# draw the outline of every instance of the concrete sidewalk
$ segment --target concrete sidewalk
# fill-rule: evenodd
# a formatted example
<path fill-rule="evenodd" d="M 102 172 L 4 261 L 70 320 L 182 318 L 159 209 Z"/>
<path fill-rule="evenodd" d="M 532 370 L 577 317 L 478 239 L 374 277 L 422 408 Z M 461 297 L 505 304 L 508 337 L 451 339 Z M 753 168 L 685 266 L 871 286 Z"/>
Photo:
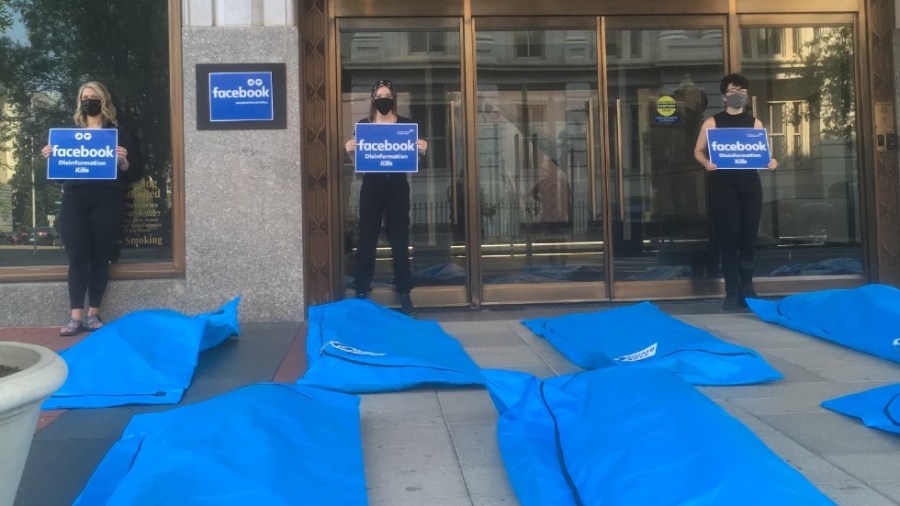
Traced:
<path fill-rule="evenodd" d="M 657 304 L 663 309 L 730 342 L 754 348 L 786 377 L 774 384 L 737 387 L 706 387 L 701 390 L 752 429 L 765 443 L 840 505 L 900 505 L 900 437 L 864 427 L 860 422 L 818 407 L 823 400 L 900 381 L 900 366 L 764 323 L 748 313 L 723 314 L 718 300 Z M 370 505 L 518 505 L 503 467 L 496 440 L 496 413 L 487 393 L 480 389 L 445 389 L 362 395 L 362 436 Z M 133 414 L 172 408 L 136 406 L 51 413 L 35 436 L 16 504 L 21 506 L 70 505 Z M 580 370 L 517 322 L 521 319 L 614 307 L 595 304 L 466 310 L 420 311 L 418 318 L 436 320 L 462 343 L 469 355 L 482 367 L 515 369 L 544 377 Z M 304 371 L 305 326 L 300 323 L 242 323 L 242 336 L 204 353 L 182 405 L 200 401 L 247 384 L 263 381 L 292 381 Z M 51 328 L 0 329 L 0 340 L 20 340 L 58 347 L 62 341 Z"/>

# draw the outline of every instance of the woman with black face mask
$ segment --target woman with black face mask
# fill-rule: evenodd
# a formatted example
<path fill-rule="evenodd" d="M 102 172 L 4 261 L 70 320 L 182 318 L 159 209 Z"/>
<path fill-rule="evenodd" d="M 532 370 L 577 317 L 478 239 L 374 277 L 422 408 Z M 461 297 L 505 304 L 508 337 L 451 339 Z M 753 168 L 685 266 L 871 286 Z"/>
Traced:
<path fill-rule="evenodd" d="M 119 125 L 109 91 L 101 82 L 85 82 L 79 89 L 74 121 L 77 128 L 114 128 L 118 129 L 117 164 L 117 178 L 113 180 L 98 180 L 82 179 L 65 181 L 58 220 L 59 229 L 69 262 L 67 279 L 70 304 L 70 317 L 60 330 L 61 336 L 72 336 L 84 330 L 92 331 L 101 328 L 100 306 L 108 281 L 109 265 L 115 253 L 115 240 L 119 237 L 125 213 L 125 195 L 130 184 L 142 175 L 137 148 L 133 143 L 128 131 Z M 52 146 L 48 145 L 41 150 L 46 159 L 52 153 Z M 84 314 L 85 293 L 88 298 L 88 314 Z"/>
<path fill-rule="evenodd" d="M 410 292 L 414 285 L 408 253 L 410 217 L 410 188 L 406 173 L 370 173 L 363 174 L 359 205 L 359 236 L 356 255 L 354 284 L 357 297 L 367 297 L 374 272 L 377 241 L 384 220 L 386 228 L 386 234 L 390 243 L 392 254 L 395 289 L 399 295 L 402 311 L 409 315 L 414 309 Z M 415 123 L 397 114 L 397 96 L 391 81 L 380 80 L 373 86 L 369 117 L 359 123 Z M 345 145 L 346 152 L 353 158 L 357 148 L 356 139 L 349 139 Z M 427 142 L 422 139 L 417 139 L 418 156 L 423 157 L 427 148 Z"/>
<path fill-rule="evenodd" d="M 757 297 L 752 282 L 755 247 L 762 207 L 762 189 L 758 171 L 749 169 L 733 170 L 718 170 L 715 164 L 711 163 L 708 152 L 707 130 L 714 128 L 763 128 L 762 122 L 746 112 L 749 82 L 745 77 L 739 74 L 730 74 L 721 79 L 720 88 L 726 106 L 725 110 L 705 120 L 701 128 L 695 147 L 694 156 L 708 172 L 711 209 L 716 239 L 719 245 L 726 295 L 723 308 L 728 310 L 746 307 L 745 297 Z M 769 170 L 777 168 L 777 162 L 773 157 L 767 166 Z"/>

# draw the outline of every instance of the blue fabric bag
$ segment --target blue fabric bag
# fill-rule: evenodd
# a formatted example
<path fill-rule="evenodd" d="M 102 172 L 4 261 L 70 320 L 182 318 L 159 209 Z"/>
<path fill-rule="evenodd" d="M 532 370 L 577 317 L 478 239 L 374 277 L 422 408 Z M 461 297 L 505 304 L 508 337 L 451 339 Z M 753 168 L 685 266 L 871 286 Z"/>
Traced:
<path fill-rule="evenodd" d="M 598 369 L 617 365 L 631 367 L 653 367 L 669 370 L 692 384 L 705 385 L 737 385 L 779 380 L 784 377 L 768 364 L 764 358 L 754 350 L 722 341 L 708 332 L 685 323 L 665 313 L 648 301 L 637 304 L 599 312 L 573 314 L 552 318 L 538 318 L 521 321 L 532 332 L 546 339 L 571 362 L 585 369 Z"/>
<path fill-rule="evenodd" d="M 191 317 L 175 311 L 162 309 L 135 311 L 110 322 L 70 348 L 60 353 L 69 368 L 69 374 L 61 388 L 43 404 L 42 409 L 107 407 L 133 404 L 174 404 L 179 402 L 185 390 L 190 384 L 197 362 L 199 353 L 219 344 L 229 337 L 239 333 L 238 306 L 241 298 L 237 297 L 217 310 Z"/>
<path fill-rule="evenodd" d="M 900 383 L 898 383 L 840 397 L 822 402 L 823 407 L 842 414 L 858 418 L 868 427 L 874 428 L 900 435 Z"/>
<path fill-rule="evenodd" d="M 757 299 L 747 299 L 747 303 L 760 319 L 820 338 L 866 353 L 896 362 L 900 362 L 900 295 L 899 289 L 886 285 L 870 284 L 852 289 L 834 289 L 791 295 L 776 302 Z"/>
<path fill-rule="evenodd" d="M 299 385 L 264 383 L 242 388 L 203 402 L 166 411 L 135 416 L 102 461 L 74 504 L 87 506 L 104 505 L 214 506 L 365 505 L 367 501 L 360 432 L 359 399 L 353 396 Z"/>
<path fill-rule="evenodd" d="M 307 344 L 308 370 L 296 383 L 321 387 L 349 393 L 381 392 L 402 390 L 418 386 L 477 385 L 483 384 L 480 369 L 465 352 L 458 342 L 443 331 L 437 322 L 416 320 L 400 313 L 383 307 L 367 299 L 349 299 L 309 308 Z"/>
<path fill-rule="evenodd" d="M 800 474 L 765 446 L 749 429 L 687 383 L 670 373 L 659 369 L 614 367 L 541 380 L 528 374 L 514 371 L 483 370 L 492 399 L 498 410 L 498 444 L 513 488 L 523 506 L 691 504 L 696 505 L 809 505 L 834 504 Z"/>

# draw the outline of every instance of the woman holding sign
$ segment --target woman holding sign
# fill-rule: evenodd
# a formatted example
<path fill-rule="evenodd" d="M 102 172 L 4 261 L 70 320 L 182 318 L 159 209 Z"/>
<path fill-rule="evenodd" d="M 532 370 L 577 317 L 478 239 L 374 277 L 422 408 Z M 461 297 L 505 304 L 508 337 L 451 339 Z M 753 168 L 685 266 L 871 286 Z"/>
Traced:
<path fill-rule="evenodd" d="M 410 217 L 410 189 L 406 172 L 368 172 L 363 174 L 359 205 L 359 237 L 357 247 L 354 284 L 357 297 L 367 297 L 374 272 L 377 241 L 384 220 L 386 233 L 391 247 L 395 288 L 400 298 L 402 312 L 409 314 L 414 310 L 410 294 L 413 285 L 413 280 L 408 253 Z M 374 85 L 370 96 L 371 100 L 369 116 L 358 123 L 415 123 L 397 114 L 397 95 L 390 80 L 380 80 Z M 345 148 L 348 154 L 355 159 L 357 144 L 356 138 L 346 141 Z M 424 156 L 428 143 L 422 139 L 416 139 L 418 157 Z"/>
<path fill-rule="evenodd" d="M 115 253 L 115 240 L 119 237 L 125 213 L 125 194 L 132 181 L 140 177 L 140 165 L 136 159 L 137 151 L 127 130 L 119 126 L 109 91 L 103 84 L 94 81 L 83 84 L 79 89 L 74 120 L 76 127 L 84 129 L 118 129 L 118 140 L 116 149 L 117 173 L 116 179 L 71 179 L 64 182 L 58 222 L 61 236 L 68 258 L 68 290 L 70 302 L 70 319 L 60 328 L 60 336 L 72 336 L 83 330 L 93 331 L 103 326 L 99 310 L 108 281 L 109 265 Z M 47 145 L 41 151 L 46 159 L 53 154 L 53 146 Z M 83 311 L 86 292 L 89 305 L 86 316 Z"/>
<path fill-rule="evenodd" d="M 710 159 L 709 152 L 708 131 L 712 129 L 729 128 L 763 128 L 762 122 L 746 112 L 749 82 L 743 75 L 730 74 L 721 79 L 720 88 L 726 107 L 724 111 L 706 119 L 702 125 L 695 147 L 694 156 L 709 173 L 711 209 L 713 215 L 714 229 L 720 252 L 726 293 L 723 309 L 734 309 L 746 305 L 745 297 L 756 297 L 752 282 L 753 262 L 762 206 L 762 188 L 757 169 L 776 169 L 777 161 L 772 157 L 764 167 L 752 167 L 748 165 L 747 169 L 719 169 Z"/>

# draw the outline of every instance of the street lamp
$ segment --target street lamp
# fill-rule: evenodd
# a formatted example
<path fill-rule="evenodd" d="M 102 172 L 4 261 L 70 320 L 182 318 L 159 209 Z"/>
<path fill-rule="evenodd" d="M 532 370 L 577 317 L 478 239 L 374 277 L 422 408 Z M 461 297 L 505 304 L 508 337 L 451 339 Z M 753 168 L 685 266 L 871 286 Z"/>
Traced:
<path fill-rule="evenodd" d="M 33 242 L 33 255 L 37 255 L 37 242 L 38 244 L 36 226 L 36 197 L 35 174 L 35 165 L 33 157 L 35 152 L 34 139 L 34 134 L 33 132 L 29 135 L 30 141 L 30 152 L 29 159 L 32 160 L 31 167 L 31 185 L 32 225 L 31 238 Z M 30 112 L 32 127 L 33 130 L 35 122 L 34 100 L 35 92 L 31 92 L 29 96 L 30 100 Z"/>

